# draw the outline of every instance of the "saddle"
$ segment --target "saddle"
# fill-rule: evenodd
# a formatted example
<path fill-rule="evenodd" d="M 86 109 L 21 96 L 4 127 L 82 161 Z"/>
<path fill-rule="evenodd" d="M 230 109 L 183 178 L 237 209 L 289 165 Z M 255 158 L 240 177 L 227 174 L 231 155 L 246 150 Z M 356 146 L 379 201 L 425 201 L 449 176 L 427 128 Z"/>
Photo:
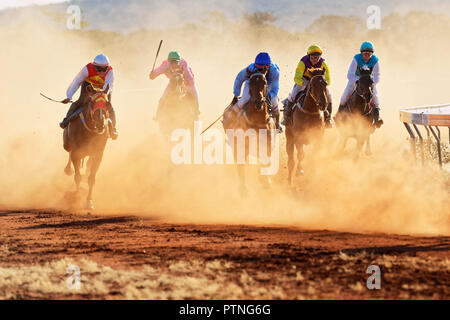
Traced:
<path fill-rule="evenodd" d="M 297 95 L 294 101 L 294 106 L 297 107 L 301 108 L 306 96 L 307 91 L 306 88 L 305 89 L 297 93 Z"/>

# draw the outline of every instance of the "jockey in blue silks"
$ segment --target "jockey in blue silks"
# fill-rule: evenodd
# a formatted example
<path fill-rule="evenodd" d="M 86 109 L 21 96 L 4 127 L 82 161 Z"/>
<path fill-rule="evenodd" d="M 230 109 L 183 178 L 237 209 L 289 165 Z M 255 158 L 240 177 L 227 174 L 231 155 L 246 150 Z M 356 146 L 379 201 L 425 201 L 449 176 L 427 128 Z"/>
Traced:
<path fill-rule="evenodd" d="M 250 99 L 250 93 L 249 80 L 252 74 L 257 73 L 263 73 L 266 77 L 268 89 L 267 98 L 271 106 L 271 111 L 275 117 L 276 121 L 276 126 L 279 131 L 281 128 L 279 122 L 278 95 L 279 87 L 279 69 L 277 65 L 272 62 L 269 54 L 265 52 L 261 52 L 256 56 L 254 64 L 253 62 L 247 67 L 240 71 L 235 80 L 233 93 L 234 93 L 231 110 L 238 112 Z M 238 98 L 241 92 L 242 84 L 244 85 L 242 96 L 240 99 Z"/>
<path fill-rule="evenodd" d="M 379 102 L 376 85 L 377 85 L 380 79 L 380 73 L 379 60 L 377 56 L 373 54 L 374 52 L 374 45 L 370 42 L 363 42 L 360 48 L 360 53 L 355 55 L 349 67 L 347 77 L 349 81 L 341 98 L 339 109 L 345 108 L 345 105 L 356 88 L 356 82 L 359 78 L 358 68 L 367 69 L 372 69 L 373 87 L 373 97 L 371 102 L 375 123 L 379 127 L 383 122 L 379 115 Z"/>

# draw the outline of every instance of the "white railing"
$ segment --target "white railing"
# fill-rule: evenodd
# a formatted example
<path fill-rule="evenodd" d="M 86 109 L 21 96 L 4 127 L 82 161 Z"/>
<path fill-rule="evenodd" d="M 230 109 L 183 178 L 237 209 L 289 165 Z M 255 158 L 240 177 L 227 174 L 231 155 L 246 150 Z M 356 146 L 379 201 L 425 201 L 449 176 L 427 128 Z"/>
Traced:
<path fill-rule="evenodd" d="M 439 127 L 448 127 L 449 131 L 449 143 L 450 141 L 450 104 L 446 104 L 442 105 L 426 106 L 400 109 L 400 121 L 402 121 L 411 138 L 411 150 L 416 157 L 416 137 L 411 125 L 414 129 L 420 142 L 422 163 L 423 165 L 425 161 L 423 137 L 417 125 L 423 125 L 427 133 L 428 139 L 431 139 L 430 132 L 436 140 L 437 144 L 437 148 L 440 166 L 442 166 L 441 137 L 441 133 Z"/>

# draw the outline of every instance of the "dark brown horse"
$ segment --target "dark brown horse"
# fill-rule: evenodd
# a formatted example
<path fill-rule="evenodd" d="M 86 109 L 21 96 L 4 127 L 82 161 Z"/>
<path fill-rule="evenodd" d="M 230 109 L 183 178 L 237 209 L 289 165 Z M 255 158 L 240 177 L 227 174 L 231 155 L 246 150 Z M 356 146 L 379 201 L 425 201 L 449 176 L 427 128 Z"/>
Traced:
<path fill-rule="evenodd" d="M 165 97 L 161 100 L 155 119 L 159 125 L 162 132 L 166 137 L 170 137 L 171 133 L 176 129 L 183 129 L 181 128 L 190 129 L 193 133 L 194 121 L 197 120 L 198 116 L 195 111 L 192 97 L 188 94 L 186 90 L 184 78 L 182 73 L 177 73 L 170 82 L 167 89 Z"/>
<path fill-rule="evenodd" d="M 69 152 L 69 159 L 64 172 L 69 176 L 73 173 L 71 165 L 72 163 L 75 170 L 74 180 L 75 180 L 77 195 L 80 191 L 81 175 L 80 170 L 85 158 L 89 157 L 87 164 L 87 172 L 89 172 L 88 183 L 89 189 L 85 205 L 85 209 L 93 209 L 92 193 L 95 182 L 96 173 L 102 160 L 103 154 L 109 135 L 109 123 L 107 107 L 108 98 L 107 94 L 108 88 L 104 91 L 96 91 L 91 85 L 83 86 L 87 92 L 86 104 L 83 109 L 78 118 L 70 122 L 69 126 L 64 129 L 63 137 L 64 143 L 64 149 Z"/>
<path fill-rule="evenodd" d="M 357 144 L 353 158 L 355 162 L 359 157 L 361 151 L 363 147 L 364 143 L 366 143 L 366 148 L 365 150 L 367 155 L 371 155 L 370 144 L 370 136 L 375 130 L 374 119 L 371 106 L 371 102 L 373 97 L 373 88 L 372 69 L 364 69 L 358 68 L 358 70 L 360 77 L 356 84 L 356 88 L 349 99 L 346 105 L 340 107 L 335 117 L 336 126 L 339 130 L 342 136 L 338 152 L 342 152 L 344 149 L 348 138 L 352 137 L 357 140 Z"/>
<path fill-rule="evenodd" d="M 304 172 L 301 163 L 304 157 L 303 146 L 309 144 L 311 141 L 322 137 L 324 128 L 323 113 L 326 112 L 328 101 L 326 89 L 327 83 L 324 76 L 325 70 L 321 69 L 316 69 L 311 72 L 311 78 L 304 93 L 299 95 L 293 108 L 292 123 L 286 127 L 285 136 L 286 134 L 286 149 L 288 156 L 288 181 L 291 186 L 293 181 L 292 173 L 295 166 L 294 152 L 297 148 L 297 157 L 298 161 L 297 168 L 297 174 L 303 174 Z"/>
<path fill-rule="evenodd" d="M 247 105 L 245 106 L 236 114 L 228 108 L 224 111 L 224 119 L 228 119 L 222 124 L 227 135 L 227 143 L 233 148 L 234 160 L 237 166 L 240 183 L 240 192 L 242 196 L 246 195 L 247 191 L 245 175 L 245 165 L 249 159 L 250 151 L 252 151 L 252 155 L 256 157 L 258 164 L 261 170 L 260 164 L 266 162 L 260 158 L 262 152 L 264 156 L 271 157 L 273 142 L 273 136 L 276 132 L 275 121 L 270 115 L 269 110 L 269 104 L 266 98 L 267 92 L 267 81 L 264 73 L 255 73 L 249 78 L 250 99 Z M 269 187 L 271 183 L 270 177 L 260 175 L 260 180 L 265 186 Z M 260 149 L 260 148 L 266 140 L 266 153 Z M 261 140 L 264 134 L 265 140 Z"/>

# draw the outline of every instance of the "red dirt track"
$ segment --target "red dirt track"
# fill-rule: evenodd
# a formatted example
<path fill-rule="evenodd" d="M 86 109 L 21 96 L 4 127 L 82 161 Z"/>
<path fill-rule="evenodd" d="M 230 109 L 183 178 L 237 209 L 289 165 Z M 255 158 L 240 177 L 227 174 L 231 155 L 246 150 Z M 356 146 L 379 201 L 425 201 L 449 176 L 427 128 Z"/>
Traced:
<path fill-rule="evenodd" d="M 193 299 L 402 299 L 450 299 L 450 237 L 438 237 L 377 234 L 365 234 L 266 226 L 172 224 L 157 220 L 132 216 L 100 216 L 72 214 L 48 210 L 2 210 L 0 214 L 0 298 L 20 299 L 94 299 Z M 66 286 L 66 267 L 70 262 L 81 266 L 81 290 L 69 290 Z M 381 267 L 381 290 L 369 290 L 366 286 L 368 266 L 374 264 Z"/>

